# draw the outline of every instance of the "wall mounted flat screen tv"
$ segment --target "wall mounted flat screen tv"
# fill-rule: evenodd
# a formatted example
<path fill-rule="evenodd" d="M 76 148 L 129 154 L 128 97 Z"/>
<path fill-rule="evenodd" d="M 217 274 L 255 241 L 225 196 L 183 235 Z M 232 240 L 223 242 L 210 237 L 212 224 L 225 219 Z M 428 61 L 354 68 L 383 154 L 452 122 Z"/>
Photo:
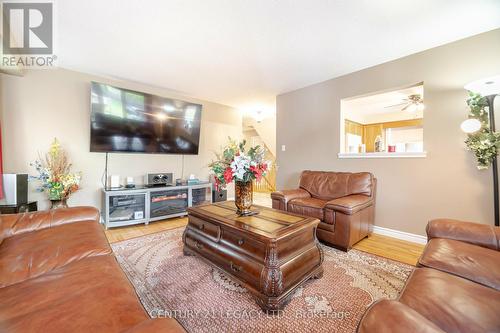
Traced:
<path fill-rule="evenodd" d="M 198 154 L 200 133 L 202 105 L 156 96 L 150 94 L 119 88 L 96 82 L 91 83 L 91 135 L 90 152 L 121 152 L 144 153 L 184 154 Z"/>

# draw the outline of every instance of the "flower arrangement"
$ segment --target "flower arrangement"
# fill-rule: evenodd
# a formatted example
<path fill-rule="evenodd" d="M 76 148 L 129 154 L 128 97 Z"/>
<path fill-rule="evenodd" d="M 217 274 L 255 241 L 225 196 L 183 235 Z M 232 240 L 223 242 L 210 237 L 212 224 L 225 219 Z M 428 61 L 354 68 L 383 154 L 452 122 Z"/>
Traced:
<path fill-rule="evenodd" d="M 71 173 L 70 170 L 72 165 L 68 160 L 67 154 L 61 147 L 57 139 L 55 138 L 48 151 L 43 158 L 39 154 L 39 158 L 30 164 L 30 165 L 34 167 L 39 175 L 30 177 L 32 180 L 36 180 L 40 182 L 40 184 L 36 191 L 47 193 L 49 200 L 66 200 L 69 196 L 80 188 L 81 173 Z"/>
<path fill-rule="evenodd" d="M 477 160 L 477 165 L 478 169 L 487 169 L 492 162 L 493 158 L 500 152 L 500 132 L 493 132 L 490 130 L 488 112 L 486 109 L 488 106 L 486 99 L 478 94 L 470 92 L 467 100 L 467 104 L 470 109 L 469 118 L 471 118 L 479 120 L 481 124 L 480 130 L 474 133 L 468 134 L 468 138 L 464 141 L 468 149 L 474 152 Z"/>
<path fill-rule="evenodd" d="M 259 181 L 266 174 L 270 167 L 271 162 L 264 160 L 265 154 L 265 148 L 258 145 L 247 150 L 245 150 L 246 141 L 244 140 L 238 143 L 230 138 L 228 143 L 223 149 L 222 154 L 216 154 L 217 160 L 209 164 L 209 166 L 215 177 L 215 185 L 217 189 L 223 188 L 233 181 L 246 183 L 255 180 Z"/>

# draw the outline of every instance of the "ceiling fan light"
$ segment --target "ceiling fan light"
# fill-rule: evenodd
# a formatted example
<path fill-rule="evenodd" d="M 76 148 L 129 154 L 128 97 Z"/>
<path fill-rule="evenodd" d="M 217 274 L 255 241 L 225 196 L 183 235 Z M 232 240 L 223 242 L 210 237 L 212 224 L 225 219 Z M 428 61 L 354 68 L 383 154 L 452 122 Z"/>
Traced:
<path fill-rule="evenodd" d="M 425 107 L 426 106 L 422 103 L 419 103 L 417 107 L 417 111 L 420 112 L 424 111 Z"/>
<path fill-rule="evenodd" d="M 253 116 L 254 120 L 258 123 L 261 123 L 264 119 L 264 115 L 263 111 L 259 110 L 255 112 Z"/>

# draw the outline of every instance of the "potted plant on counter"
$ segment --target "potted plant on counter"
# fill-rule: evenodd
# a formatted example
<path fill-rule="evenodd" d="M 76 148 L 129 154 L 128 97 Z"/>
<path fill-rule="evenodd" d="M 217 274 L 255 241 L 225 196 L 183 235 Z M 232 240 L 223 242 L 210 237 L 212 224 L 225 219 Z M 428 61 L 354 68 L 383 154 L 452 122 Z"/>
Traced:
<path fill-rule="evenodd" d="M 37 176 L 32 176 L 31 179 L 39 182 L 39 186 L 37 187 L 37 191 L 47 193 L 48 198 L 51 202 L 51 209 L 63 207 L 67 207 L 67 200 L 71 194 L 80 189 L 81 173 L 74 173 L 70 172 L 72 165 L 69 161 L 67 154 L 61 147 L 57 139 L 55 138 L 48 151 L 43 157 L 39 155 L 39 158 L 29 165 L 35 168 L 38 174 Z"/>
<path fill-rule="evenodd" d="M 258 145 L 247 150 L 245 149 L 246 141 L 244 140 L 239 143 L 229 138 L 229 142 L 223 149 L 222 154 L 216 154 L 217 159 L 210 164 L 209 166 L 215 177 L 215 185 L 217 190 L 223 188 L 228 184 L 235 181 L 235 204 L 237 208 L 237 213 L 242 216 L 254 214 L 250 209 L 253 202 L 253 180 L 259 181 L 267 172 L 270 166 L 270 161 L 264 161 L 265 152 L 265 148 Z"/>

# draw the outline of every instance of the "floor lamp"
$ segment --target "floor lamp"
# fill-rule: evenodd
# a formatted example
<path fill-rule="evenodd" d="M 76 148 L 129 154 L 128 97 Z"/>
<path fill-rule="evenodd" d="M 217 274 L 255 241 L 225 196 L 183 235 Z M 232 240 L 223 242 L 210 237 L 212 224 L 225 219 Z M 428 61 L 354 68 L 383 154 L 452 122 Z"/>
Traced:
<path fill-rule="evenodd" d="M 495 132 L 494 103 L 495 97 L 500 94 L 500 75 L 497 76 L 482 79 L 469 83 L 464 88 L 469 91 L 477 93 L 486 98 L 488 105 L 490 131 Z M 492 163 L 493 178 L 494 200 L 494 208 L 495 226 L 499 226 L 500 219 L 499 212 L 498 171 L 497 156 L 494 156 Z M 481 123 L 476 119 L 468 119 L 462 123 L 462 129 L 467 133 L 472 133 L 478 131 L 481 127 Z"/>

